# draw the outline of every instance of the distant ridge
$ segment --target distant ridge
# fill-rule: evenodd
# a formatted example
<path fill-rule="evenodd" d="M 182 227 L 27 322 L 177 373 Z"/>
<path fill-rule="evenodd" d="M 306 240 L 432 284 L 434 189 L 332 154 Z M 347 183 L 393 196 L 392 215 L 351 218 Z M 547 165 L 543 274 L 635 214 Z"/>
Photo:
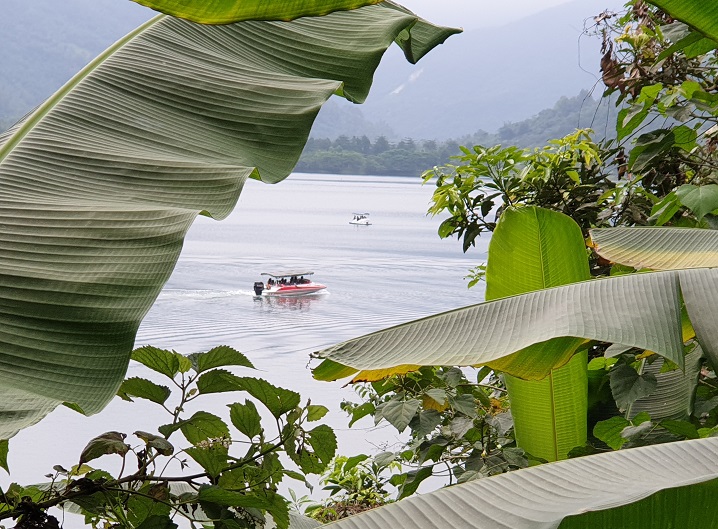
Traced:
<path fill-rule="evenodd" d="M 481 130 L 494 132 L 507 123 L 522 120 L 554 105 L 561 96 L 573 97 L 582 90 L 591 90 L 599 80 L 600 41 L 581 35 L 585 20 L 592 24 L 592 17 L 607 9 L 619 11 L 624 3 L 618 0 L 576 0 L 500 27 L 474 30 L 453 36 L 414 66 L 405 62 L 396 49 L 390 49 L 379 68 L 372 91 L 366 103 L 359 107 L 364 118 L 370 122 L 384 121 L 394 130 L 394 138 L 437 139 L 454 138 Z M 593 96 L 599 98 L 602 90 L 602 85 Z M 348 130 L 340 133 L 352 135 Z M 344 107 L 352 104 L 341 102 Z"/>

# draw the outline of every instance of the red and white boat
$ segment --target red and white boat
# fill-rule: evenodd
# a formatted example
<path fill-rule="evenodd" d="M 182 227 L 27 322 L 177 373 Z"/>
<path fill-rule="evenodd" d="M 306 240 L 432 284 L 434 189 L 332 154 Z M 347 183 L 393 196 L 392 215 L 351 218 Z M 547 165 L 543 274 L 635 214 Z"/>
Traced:
<path fill-rule="evenodd" d="M 267 282 L 258 281 L 254 283 L 254 291 L 257 296 L 294 296 L 315 293 L 327 288 L 326 286 L 318 283 L 314 283 L 309 277 L 315 273 L 309 271 L 290 271 L 279 273 L 262 273 L 261 276 L 269 276 Z"/>

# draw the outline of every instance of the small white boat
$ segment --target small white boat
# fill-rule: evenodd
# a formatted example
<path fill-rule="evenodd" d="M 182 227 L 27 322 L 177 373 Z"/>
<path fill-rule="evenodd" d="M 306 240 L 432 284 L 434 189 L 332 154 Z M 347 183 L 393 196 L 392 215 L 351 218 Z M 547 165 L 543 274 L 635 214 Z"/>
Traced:
<path fill-rule="evenodd" d="M 327 288 L 326 286 L 312 281 L 307 277 L 315 274 L 311 271 L 290 271 L 279 273 L 262 273 L 263 276 L 270 276 L 265 285 L 264 281 L 258 281 L 254 283 L 254 291 L 257 296 L 294 296 L 315 293 Z"/>
<path fill-rule="evenodd" d="M 369 218 L 369 213 L 354 213 L 352 220 L 349 221 L 350 224 L 359 225 L 371 225 Z"/>

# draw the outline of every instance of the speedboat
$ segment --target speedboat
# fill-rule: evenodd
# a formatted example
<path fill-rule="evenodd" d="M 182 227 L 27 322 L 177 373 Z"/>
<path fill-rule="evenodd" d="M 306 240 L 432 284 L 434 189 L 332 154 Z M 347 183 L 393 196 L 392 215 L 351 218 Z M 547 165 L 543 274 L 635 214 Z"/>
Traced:
<path fill-rule="evenodd" d="M 352 220 L 349 221 L 350 224 L 359 225 L 372 225 L 368 219 L 369 213 L 354 213 Z"/>
<path fill-rule="evenodd" d="M 315 293 L 327 288 L 324 284 L 314 283 L 308 276 L 315 274 L 311 271 L 289 271 L 280 273 L 262 273 L 261 276 L 269 276 L 268 282 L 258 281 L 254 283 L 254 291 L 257 296 L 294 296 Z"/>

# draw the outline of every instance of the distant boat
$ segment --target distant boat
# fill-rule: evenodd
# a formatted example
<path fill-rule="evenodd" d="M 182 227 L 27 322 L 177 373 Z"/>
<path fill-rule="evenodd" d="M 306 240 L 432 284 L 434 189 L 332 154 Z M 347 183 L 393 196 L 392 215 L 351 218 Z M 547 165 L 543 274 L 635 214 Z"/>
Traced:
<path fill-rule="evenodd" d="M 290 271 L 278 273 L 262 273 L 263 276 L 269 276 L 267 283 L 260 281 L 254 283 L 254 291 L 257 296 L 294 296 L 315 293 L 326 288 L 325 285 L 312 282 L 307 276 L 311 276 L 315 272 L 309 271 Z"/>
<path fill-rule="evenodd" d="M 353 218 L 349 222 L 350 224 L 359 225 L 372 225 L 368 217 L 370 213 L 353 213 Z"/>

